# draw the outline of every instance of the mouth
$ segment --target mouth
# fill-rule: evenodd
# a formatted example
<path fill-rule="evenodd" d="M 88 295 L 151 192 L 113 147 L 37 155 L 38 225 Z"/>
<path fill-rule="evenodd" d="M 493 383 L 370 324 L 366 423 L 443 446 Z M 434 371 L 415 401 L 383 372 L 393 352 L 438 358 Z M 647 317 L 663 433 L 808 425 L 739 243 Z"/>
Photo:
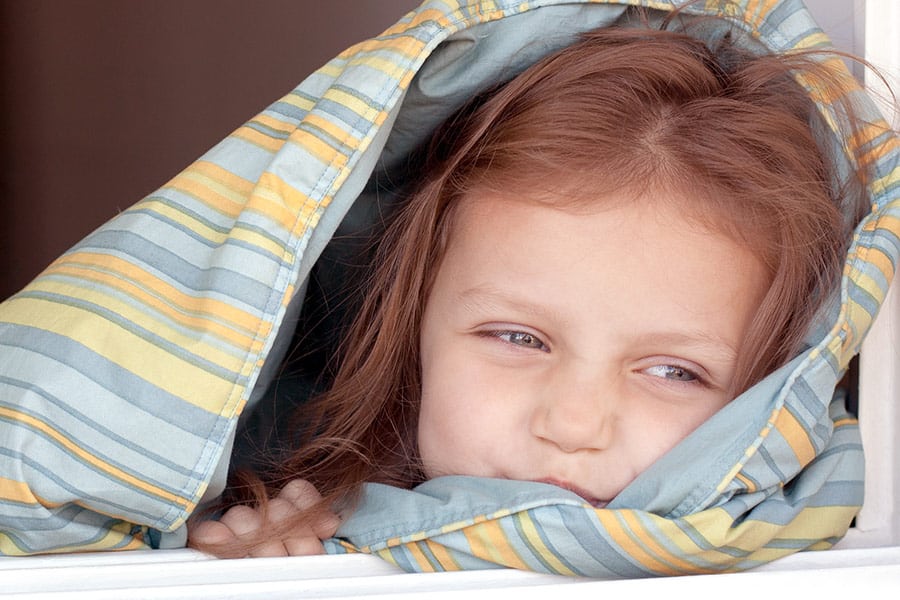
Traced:
<path fill-rule="evenodd" d="M 554 478 L 541 478 L 533 481 L 540 483 L 550 484 L 574 493 L 596 508 L 604 508 L 609 502 L 598 498 L 583 488 L 566 481 L 561 480 Z"/>

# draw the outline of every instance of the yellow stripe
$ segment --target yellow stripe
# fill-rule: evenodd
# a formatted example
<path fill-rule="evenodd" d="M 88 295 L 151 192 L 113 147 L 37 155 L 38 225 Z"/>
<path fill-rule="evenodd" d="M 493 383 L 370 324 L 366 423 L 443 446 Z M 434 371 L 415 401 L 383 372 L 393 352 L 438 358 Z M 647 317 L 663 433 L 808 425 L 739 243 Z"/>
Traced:
<path fill-rule="evenodd" d="M 318 75 L 324 76 L 330 79 L 335 80 L 339 78 L 344 71 L 345 67 L 345 62 L 339 59 L 341 57 L 336 57 L 316 70 L 315 73 Z"/>
<path fill-rule="evenodd" d="M 359 140 L 346 130 L 337 124 L 316 114 L 309 114 L 303 122 L 323 131 L 334 138 L 342 144 L 348 147 L 351 151 L 356 149 L 359 144 Z"/>
<path fill-rule="evenodd" d="M 422 549 L 417 542 L 405 543 L 405 547 L 408 551 L 410 555 L 419 566 L 419 569 L 424 572 L 435 572 L 435 567 L 423 552 Z"/>
<path fill-rule="evenodd" d="M 365 66 L 378 71 L 386 75 L 391 78 L 396 79 L 396 77 L 404 67 L 400 65 L 395 61 L 379 56 L 366 53 L 354 55 L 347 64 L 354 66 Z M 417 44 L 417 48 L 421 49 L 422 44 Z M 406 54 L 406 50 L 400 49 L 402 53 Z"/>
<path fill-rule="evenodd" d="M 223 243 L 228 237 L 228 233 L 215 230 L 193 216 L 185 212 L 179 207 L 174 207 L 162 201 L 152 198 L 148 198 L 135 207 L 140 209 L 149 210 L 157 214 L 167 218 L 181 225 L 212 243 L 219 245 Z"/>
<path fill-rule="evenodd" d="M 876 225 L 878 229 L 890 231 L 900 236 L 900 217 L 889 214 L 884 215 L 879 217 Z M 892 203 L 892 206 L 896 206 L 900 209 L 900 199 L 896 202 Z"/>
<path fill-rule="evenodd" d="M 369 122 L 374 122 L 376 117 L 380 111 L 359 98 L 342 90 L 334 88 L 329 88 L 323 96 L 323 98 L 337 102 L 359 115 Z"/>
<path fill-rule="evenodd" d="M 719 564 L 727 564 L 734 561 L 734 557 L 722 554 L 717 548 L 729 547 L 750 553 L 752 558 L 769 550 L 763 547 L 775 540 L 808 540 L 842 536 L 846 531 L 854 515 L 858 512 L 859 508 L 854 506 L 824 506 L 822 507 L 806 507 L 792 520 L 784 525 L 748 518 L 738 525 L 733 527 L 733 519 L 722 509 L 711 509 L 685 517 L 684 520 L 698 531 L 702 532 L 704 537 L 714 548 L 697 554 L 701 558 Z"/>
<path fill-rule="evenodd" d="M 771 13 L 776 8 L 781 4 L 783 0 L 767 0 L 764 4 L 761 10 L 760 17 L 760 24 L 767 19 Z"/>
<path fill-rule="evenodd" d="M 416 28 L 428 21 L 434 21 L 441 22 L 445 21 L 445 12 L 438 9 L 431 8 L 424 10 L 418 11 L 413 15 L 411 20 L 406 22 L 399 22 L 385 30 L 381 37 L 396 36 L 400 34 L 404 34 L 408 31 Z M 338 57 L 343 57 L 348 56 L 360 49 L 365 50 L 370 49 L 373 45 L 377 47 L 386 42 L 377 39 L 367 41 L 350 48 L 341 53 Z"/>
<path fill-rule="evenodd" d="M 40 504 L 44 506 L 52 506 L 40 500 L 35 496 L 27 483 L 2 477 L 0 477 L 0 497 L 11 502 L 17 502 L 25 504 Z"/>
<path fill-rule="evenodd" d="M 290 93 L 281 98 L 280 102 L 293 106 L 301 110 L 306 112 L 310 110 L 315 106 L 315 102 L 309 98 L 294 93 Z"/>
<path fill-rule="evenodd" d="M 201 174 L 186 172 L 168 183 L 162 190 L 169 189 L 185 194 L 213 210 L 233 220 L 240 212 L 244 203 L 243 199 L 236 200 L 221 192 L 227 192 L 222 187 Z M 140 209 L 149 204 L 158 203 L 152 196 L 134 205 L 133 209 Z"/>
<path fill-rule="evenodd" d="M 13 324 L 39 328 L 77 341 L 102 357 L 188 403 L 214 414 L 223 414 L 228 399 L 236 392 L 234 384 L 184 361 L 140 337 L 120 328 L 104 318 L 81 309 L 33 298 L 21 298 L 13 297 L 4 304 L 4 321 Z M 50 321 L 42 317 L 47 314 L 53 314 L 54 318 Z M 197 343 L 193 341 L 186 347 L 193 348 Z"/>
<path fill-rule="evenodd" d="M 816 79 L 802 73 L 798 73 L 795 78 L 803 87 L 807 89 L 810 97 L 815 101 L 826 106 L 833 104 L 845 96 L 851 91 L 855 89 L 855 85 L 850 82 L 849 77 L 843 70 L 843 63 L 840 64 L 841 69 L 839 75 L 846 76 L 839 79 L 841 85 L 836 86 L 832 85 L 824 88 L 816 84 Z M 823 114 L 832 130 L 838 131 L 840 129 L 835 122 L 833 116 L 829 111 Z M 852 138 L 846 141 L 851 147 L 855 148 Z M 838 72 L 837 62 L 832 70 Z"/>
<path fill-rule="evenodd" d="M 876 267 L 887 281 L 891 281 L 894 275 L 895 266 L 890 257 L 882 249 L 873 247 L 868 249 L 865 254 L 865 262 Z"/>
<path fill-rule="evenodd" d="M 133 264 L 117 256 L 90 252 L 77 252 L 63 256 L 46 271 L 51 274 L 55 269 L 68 267 L 75 268 L 83 266 L 96 268 L 111 272 L 117 279 L 140 283 L 140 287 L 148 289 L 154 296 L 165 299 L 172 307 L 166 314 L 175 319 L 178 314 L 196 315 L 200 318 L 207 314 L 210 321 L 225 322 L 235 329 L 250 333 L 260 330 L 260 320 L 253 315 L 232 305 L 214 298 L 188 295 L 161 279 Z"/>
<path fill-rule="evenodd" d="M 548 548 L 544 543 L 528 511 L 521 511 L 515 517 L 519 522 L 522 529 L 531 545 L 533 546 L 542 559 L 548 563 L 553 571 L 560 574 L 571 575 L 577 575 L 557 558 L 555 553 Z"/>
<path fill-rule="evenodd" d="M 625 552 L 645 569 L 653 573 L 672 575 L 680 574 L 680 572 L 663 563 L 640 547 L 619 520 L 623 513 L 630 512 L 626 510 L 609 511 L 600 509 L 595 513 L 606 531 L 621 550 Z"/>
<path fill-rule="evenodd" d="M 264 172 L 254 194 L 260 194 L 267 198 L 279 198 L 286 208 L 294 214 L 294 219 L 292 224 L 295 228 L 299 224 L 303 225 L 303 229 L 314 226 L 319 222 L 316 212 L 319 207 L 319 203 L 286 183 L 279 177 L 271 172 Z M 296 235 L 302 235 L 304 231 L 292 231 Z M 323 198 L 323 204 L 327 201 Z"/>
<path fill-rule="evenodd" d="M 891 135 L 873 146 L 865 153 L 860 156 L 860 162 L 864 165 L 869 165 L 877 162 L 889 154 L 897 151 L 900 146 L 900 138 Z M 881 122 L 879 123 L 870 124 L 857 133 L 857 138 L 860 145 L 870 145 L 877 139 L 890 132 L 890 130 L 886 123 Z"/>
<path fill-rule="evenodd" d="M 727 564 L 734 561 L 734 557 L 723 553 L 718 549 L 724 547 L 733 547 L 744 550 L 756 549 L 770 541 L 780 530 L 782 526 L 762 521 L 754 520 L 752 528 L 747 526 L 748 520 L 735 527 L 733 518 L 723 508 L 712 508 L 684 517 L 683 520 L 691 527 L 702 534 L 704 539 L 713 547 L 707 550 L 693 551 L 697 556 L 715 564 Z M 697 549 L 696 545 L 691 539 L 690 546 Z"/>
<path fill-rule="evenodd" d="M 498 520 L 487 521 L 465 528 L 463 532 L 469 544 L 473 555 L 494 563 L 527 571 L 527 566 L 516 553 L 503 532 Z"/>
<path fill-rule="evenodd" d="M 286 231 L 292 231 L 296 225 L 298 218 L 296 211 L 288 206 L 284 197 L 276 191 L 268 188 L 261 185 L 255 189 L 247 204 L 247 210 L 263 215 L 277 223 Z M 270 177 L 265 175 L 267 179 Z"/>
<path fill-rule="evenodd" d="M 668 551 L 657 542 L 655 538 L 644 526 L 637 517 L 636 513 L 632 511 L 623 511 L 622 516 L 623 519 L 631 529 L 633 535 L 637 538 L 653 553 L 662 560 L 666 560 L 666 564 L 673 565 L 681 572 L 695 572 L 698 568 L 697 566 Z M 662 521 L 668 526 L 663 528 L 664 537 L 671 537 L 665 534 L 673 529 L 673 524 L 667 521 Z"/>
<path fill-rule="evenodd" d="M 248 180 L 233 174 L 212 163 L 205 161 L 197 161 L 184 171 L 169 182 L 165 187 L 177 189 L 186 192 L 216 211 L 231 218 L 235 218 L 240 214 L 247 197 L 252 191 L 254 184 Z"/>
<path fill-rule="evenodd" d="M 794 453 L 800 465 L 803 466 L 807 465 L 815 456 L 815 450 L 807 432 L 790 411 L 783 409 L 776 420 L 775 427 L 784 438 Z"/>
<path fill-rule="evenodd" d="M 175 310 L 168 304 L 159 299 L 156 295 L 151 295 L 127 280 L 120 279 L 116 274 L 104 273 L 89 269 L 67 265 L 49 267 L 47 274 L 65 275 L 76 278 L 84 282 L 92 282 L 117 288 L 125 294 L 133 298 L 144 306 L 157 311 L 183 326 L 197 332 L 208 333 L 241 349 L 247 349 L 251 347 L 254 341 L 253 333 L 240 333 L 231 328 L 212 320 L 188 314 Z M 48 285 L 46 280 L 42 279 L 35 282 L 31 289 L 53 291 L 53 287 Z M 68 289 L 69 285 L 65 285 L 64 289 Z"/>
<path fill-rule="evenodd" d="M 471 520 L 456 521 L 442 526 L 440 530 L 442 534 L 459 531 L 471 526 L 479 524 L 492 519 L 501 519 L 513 513 L 508 509 L 503 509 L 493 513 L 490 515 L 481 515 L 475 517 Z M 424 539 L 424 534 L 422 534 L 422 539 Z"/>
<path fill-rule="evenodd" d="M 295 144 L 324 164 L 340 168 L 347 164 L 348 156 L 343 151 L 336 148 L 312 133 L 298 129 L 289 138 L 290 143 Z"/>
<path fill-rule="evenodd" d="M 284 245 L 252 229 L 241 227 L 236 227 L 230 233 L 231 239 L 242 241 L 250 245 L 270 253 L 276 257 L 281 261 L 291 264 L 293 261 L 294 254 Z"/>
<path fill-rule="evenodd" d="M 853 278 L 854 283 L 875 298 L 879 305 L 883 303 L 886 294 L 886 290 L 882 288 L 880 284 L 869 275 L 862 273 L 858 273 Z M 851 301 L 851 304 L 856 304 L 855 302 Z M 864 309 L 862 310 L 868 314 L 868 312 Z M 870 320 L 871 316 L 866 320 Z"/>
<path fill-rule="evenodd" d="M 295 124 L 292 122 L 287 122 L 276 118 L 268 114 L 260 113 L 252 119 L 252 121 L 281 133 L 288 134 L 296 128 Z"/>
<path fill-rule="evenodd" d="M 830 40 L 826 34 L 822 32 L 812 32 L 795 41 L 792 49 L 799 50 L 803 50 L 818 47 L 829 43 Z"/>
<path fill-rule="evenodd" d="M 262 133 L 251 127 L 247 126 L 243 126 L 232 133 L 232 137 L 240 139 L 257 146 L 272 153 L 276 152 L 284 145 L 284 140 L 280 138 L 276 138 Z"/>
<path fill-rule="evenodd" d="M 149 550 L 150 546 L 143 541 L 143 535 L 135 536 L 131 534 L 133 524 L 119 521 L 106 530 L 103 537 L 89 544 L 85 543 L 79 543 L 54 549 L 48 552 L 56 554 L 75 552 L 104 551 L 114 550 L 118 551 Z M 30 554 L 15 544 L 9 536 L 0 532 L 0 555 L 17 556 L 23 556 Z"/>
<path fill-rule="evenodd" d="M 745 21 L 753 25 L 755 31 L 759 31 L 759 27 L 763 24 L 773 9 L 778 6 L 781 0 L 753 0 L 748 3 L 748 7 L 745 12 Z"/>
<path fill-rule="evenodd" d="M 254 185 L 252 181 L 246 179 L 214 163 L 203 160 L 198 160 L 189 167 L 188 174 L 193 175 L 200 175 L 206 178 L 215 185 L 222 195 L 230 198 L 239 203 L 242 198 L 251 191 Z"/>
<path fill-rule="evenodd" d="M 888 188 L 898 185 L 900 185 L 900 168 L 896 168 L 883 177 L 873 181 L 872 186 L 873 190 L 876 195 L 884 195 Z M 900 204 L 900 199 L 899 199 L 887 205 L 888 206 Z"/>
<path fill-rule="evenodd" d="M 49 424 L 25 413 L 10 408 L 0 407 L 0 415 L 42 432 L 65 448 L 69 453 L 78 457 L 99 470 L 136 488 L 184 508 L 192 504 L 180 496 L 170 492 L 134 476 L 88 452 Z"/>
<path fill-rule="evenodd" d="M 461 567 L 444 545 L 429 539 L 423 540 L 437 561 L 444 570 L 450 571 L 461 570 Z"/>
<path fill-rule="evenodd" d="M 389 563 L 399 567 L 399 564 L 398 564 L 389 548 L 385 548 L 375 552 L 374 555 L 378 556 Z M 364 552 L 369 552 L 365 548 L 361 550 Z"/>
<path fill-rule="evenodd" d="M 243 365 L 247 349 L 254 350 L 261 347 L 262 341 L 249 337 L 243 339 L 244 343 L 228 352 L 204 340 L 202 336 L 206 329 L 204 324 L 192 335 L 183 333 L 161 319 L 147 312 L 141 307 L 94 289 L 82 288 L 73 294 L 72 284 L 58 282 L 48 278 L 42 278 L 35 281 L 28 289 L 34 291 L 44 291 L 65 296 L 76 296 L 80 300 L 92 303 L 104 308 L 126 320 L 147 330 L 178 347 L 188 350 L 190 354 L 198 356 L 218 366 L 237 373 Z M 100 331 L 106 331 L 103 335 L 97 335 L 96 339 L 109 338 L 110 327 L 115 327 L 114 331 L 126 331 L 101 316 L 104 325 Z M 84 328 L 85 337 L 96 337 Z M 85 310 L 85 314 L 95 314 Z"/>
<path fill-rule="evenodd" d="M 756 491 L 756 486 L 753 481 L 748 478 L 740 472 L 738 472 L 735 477 L 739 481 L 743 484 L 747 491 L 751 493 Z"/>

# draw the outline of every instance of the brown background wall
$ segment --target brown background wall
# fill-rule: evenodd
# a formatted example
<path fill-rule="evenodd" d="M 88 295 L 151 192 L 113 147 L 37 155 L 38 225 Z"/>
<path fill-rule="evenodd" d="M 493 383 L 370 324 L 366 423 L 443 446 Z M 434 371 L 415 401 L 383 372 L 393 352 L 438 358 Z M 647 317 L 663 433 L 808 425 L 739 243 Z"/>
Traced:
<path fill-rule="evenodd" d="M 419 3 L 415 0 L 0 0 L 0 33 L 3 84 L 0 109 L 3 168 L 0 178 L 0 301 L 24 286 L 49 262 L 103 222 L 164 183 L 221 138 L 300 82 L 305 76 L 349 45 L 377 34 Z"/>
<path fill-rule="evenodd" d="M 351 44 L 379 33 L 420 0 L 0 0 L 0 157 L 3 167 L 0 177 L 0 301 L 21 288 L 49 262 L 104 221 L 164 183 L 221 138 L 300 82 L 306 75 Z M 840 47 L 860 53 L 862 16 L 859 3 L 842 0 L 807 0 L 807 5 Z"/>

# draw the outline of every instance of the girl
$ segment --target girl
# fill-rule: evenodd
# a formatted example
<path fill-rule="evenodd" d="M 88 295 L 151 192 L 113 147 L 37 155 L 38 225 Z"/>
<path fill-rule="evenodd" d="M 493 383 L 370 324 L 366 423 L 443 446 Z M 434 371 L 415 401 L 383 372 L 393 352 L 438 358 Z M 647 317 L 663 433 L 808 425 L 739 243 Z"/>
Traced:
<path fill-rule="evenodd" d="M 89 236 L 0 309 L 0 554 L 183 547 L 187 517 L 211 506 L 222 518 L 192 523 L 191 545 L 226 556 L 365 551 L 379 554 L 410 570 L 510 567 L 595 576 L 691 573 L 749 568 L 804 548 L 828 548 L 842 537 L 862 501 L 862 458 L 857 425 L 834 392 L 888 288 L 898 258 L 896 137 L 872 111 L 837 59 L 788 52 L 824 41 L 797 2 L 691 2 L 669 19 L 667 2 L 636 12 L 637 0 L 441 2 L 427 3 L 381 36 L 339 56 L 160 189 Z M 350 260 L 371 225 L 385 221 L 369 270 Z M 300 405 L 296 428 L 283 419 L 283 403 Z M 230 461 L 235 475 L 225 500 L 218 501 Z"/>
<path fill-rule="evenodd" d="M 424 178 L 383 235 L 361 307 L 341 347 L 342 360 L 329 390 L 301 410 L 299 447 L 267 480 L 277 495 L 269 503 L 257 485 L 258 507 L 233 506 L 219 520 L 195 523 L 189 543 L 222 556 L 304 554 L 325 551 L 319 540 L 333 536 L 340 521 L 333 510 L 350 511 L 364 480 L 408 487 L 439 476 L 458 475 L 543 482 L 569 490 L 594 507 L 604 508 L 641 473 L 725 405 L 797 354 L 839 276 L 850 233 L 840 209 L 848 206 L 854 223 L 865 209 L 863 170 L 840 182 L 830 163 L 830 151 L 816 137 L 823 125 L 810 98 L 790 77 L 793 70 L 828 88 L 839 84 L 809 56 L 754 55 L 736 48 L 727 34 L 709 45 L 684 33 L 616 26 L 595 31 L 469 103 L 436 133 L 425 151 Z"/>

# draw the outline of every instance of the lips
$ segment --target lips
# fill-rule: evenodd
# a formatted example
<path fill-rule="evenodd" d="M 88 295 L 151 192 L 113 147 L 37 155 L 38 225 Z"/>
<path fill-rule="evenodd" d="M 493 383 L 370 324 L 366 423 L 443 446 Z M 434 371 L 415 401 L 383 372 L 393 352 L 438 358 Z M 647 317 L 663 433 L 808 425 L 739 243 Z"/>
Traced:
<path fill-rule="evenodd" d="M 594 496 L 589 492 L 583 488 L 566 481 L 561 480 L 554 478 L 543 478 L 534 480 L 535 482 L 549 484 L 566 490 L 576 494 L 596 508 L 604 508 L 609 502 Z"/>

